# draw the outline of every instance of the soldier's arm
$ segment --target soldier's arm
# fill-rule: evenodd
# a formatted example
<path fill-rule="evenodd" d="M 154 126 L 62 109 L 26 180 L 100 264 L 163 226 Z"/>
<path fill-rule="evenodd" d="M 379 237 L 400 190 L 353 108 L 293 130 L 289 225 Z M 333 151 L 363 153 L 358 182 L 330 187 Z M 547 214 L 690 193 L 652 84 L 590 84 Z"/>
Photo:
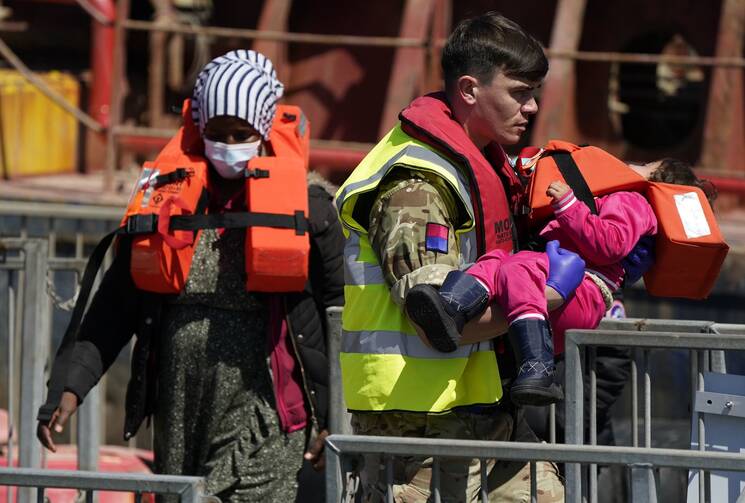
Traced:
<path fill-rule="evenodd" d="M 370 242 L 379 259 L 387 282 L 391 287 L 391 296 L 396 303 L 402 304 L 407 291 L 416 284 L 423 283 L 440 286 L 448 272 L 460 266 L 460 256 L 454 231 L 464 215 L 442 179 L 402 169 L 383 183 L 378 196 L 371 209 L 369 231 Z M 499 307 L 492 303 L 486 310 L 480 319 L 469 322 L 464 329 L 461 344 L 471 344 L 490 339 L 507 331 L 507 322 Z M 429 250 L 426 242 L 427 222 L 447 227 L 447 251 Z"/>
<path fill-rule="evenodd" d="M 424 283 L 439 286 L 447 274 L 461 265 L 455 230 L 464 217 L 444 181 L 435 175 L 424 174 L 399 167 L 384 181 L 371 209 L 368 229 L 371 246 L 379 258 L 386 282 L 390 287 L 393 300 L 401 305 L 407 291 L 416 284 Z M 433 239 L 427 240 L 428 233 Z"/>

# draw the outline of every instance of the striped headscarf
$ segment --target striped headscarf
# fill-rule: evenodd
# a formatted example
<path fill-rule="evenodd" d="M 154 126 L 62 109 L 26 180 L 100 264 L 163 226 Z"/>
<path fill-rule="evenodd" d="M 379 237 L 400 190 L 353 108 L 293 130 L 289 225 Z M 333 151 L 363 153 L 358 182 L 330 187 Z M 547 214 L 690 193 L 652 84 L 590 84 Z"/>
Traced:
<path fill-rule="evenodd" d="M 283 93 L 283 85 L 277 78 L 272 62 L 263 55 L 252 50 L 234 50 L 214 59 L 204 67 L 198 76 L 194 87 L 192 101 L 192 118 L 202 134 L 208 120 L 216 116 L 231 116 L 244 119 L 267 140 L 276 109 L 276 105 Z"/>

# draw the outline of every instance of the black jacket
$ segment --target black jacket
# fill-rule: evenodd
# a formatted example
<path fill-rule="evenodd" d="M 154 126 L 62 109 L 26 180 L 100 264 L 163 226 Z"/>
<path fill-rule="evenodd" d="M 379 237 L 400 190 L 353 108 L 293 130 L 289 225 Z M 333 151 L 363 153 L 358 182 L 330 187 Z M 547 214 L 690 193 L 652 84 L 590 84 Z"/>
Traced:
<path fill-rule="evenodd" d="M 131 375 L 127 390 L 124 438 L 128 439 L 135 434 L 143 420 L 154 411 L 154 373 L 157 363 L 154 351 L 164 296 L 136 289 L 129 272 L 131 249 L 129 238 L 123 236 L 118 243 L 118 252 L 111 266 L 105 274 L 80 327 L 69 367 L 56 375 L 65 375 L 65 389 L 76 394 L 81 401 L 104 374 L 134 334 L 136 340 L 131 362 Z M 330 193 L 320 185 L 311 183 L 309 187 L 310 271 L 304 292 L 283 294 L 289 330 L 296 357 L 302 369 L 303 385 L 312 418 L 320 429 L 326 428 L 328 408 L 328 360 L 326 352 L 326 307 L 343 305 L 343 236 Z M 39 421 L 47 420 L 57 404 L 46 403 L 40 410 Z"/>

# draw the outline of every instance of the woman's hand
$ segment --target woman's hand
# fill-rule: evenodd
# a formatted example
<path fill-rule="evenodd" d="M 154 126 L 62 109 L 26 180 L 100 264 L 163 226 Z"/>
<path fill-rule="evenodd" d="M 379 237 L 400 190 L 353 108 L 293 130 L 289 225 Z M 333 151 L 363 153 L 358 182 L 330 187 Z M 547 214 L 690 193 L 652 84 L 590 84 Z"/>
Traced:
<path fill-rule="evenodd" d="M 323 429 L 311 443 L 311 445 L 308 450 L 304 455 L 304 459 L 310 462 L 316 471 L 320 471 L 324 469 L 325 465 L 325 454 L 324 456 L 325 439 L 329 434 L 329 430 Z"/>
<path fill-rule="evenodd" d="M 55 410 L 49 423 L 39 422 L 37 426 L 37 437 L 44 447 L 53 452 L 56 452 L 56 446 L 52 438 L 52 431 L 58 434 L 62 433 L 66 424 L 70 417 L 77 409 L 79 404 L 77 396 L 73 392 L 65 391 L 62 395 L 59 406 Z"/>

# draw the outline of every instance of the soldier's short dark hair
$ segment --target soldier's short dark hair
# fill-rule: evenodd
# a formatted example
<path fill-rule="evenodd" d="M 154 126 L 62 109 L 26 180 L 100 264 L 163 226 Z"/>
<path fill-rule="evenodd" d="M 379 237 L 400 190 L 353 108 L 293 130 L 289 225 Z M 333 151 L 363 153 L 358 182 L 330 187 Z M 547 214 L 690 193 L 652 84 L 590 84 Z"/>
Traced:
<path fill-rule="evenodd" d="M 548 61 L 540 43 L 516 23 L 493 10 L 482 15 L 464 20 L 459 23 L 448 38 L 443 49 L 441 62 L 446 89 L 450 88 L 462 75 L 470 75 L 478 79 L 480 83 L 489 85 L 497 70 L 501 70 L 506 76 L 534 82 L 542 80 L 548 72 Z"/>

